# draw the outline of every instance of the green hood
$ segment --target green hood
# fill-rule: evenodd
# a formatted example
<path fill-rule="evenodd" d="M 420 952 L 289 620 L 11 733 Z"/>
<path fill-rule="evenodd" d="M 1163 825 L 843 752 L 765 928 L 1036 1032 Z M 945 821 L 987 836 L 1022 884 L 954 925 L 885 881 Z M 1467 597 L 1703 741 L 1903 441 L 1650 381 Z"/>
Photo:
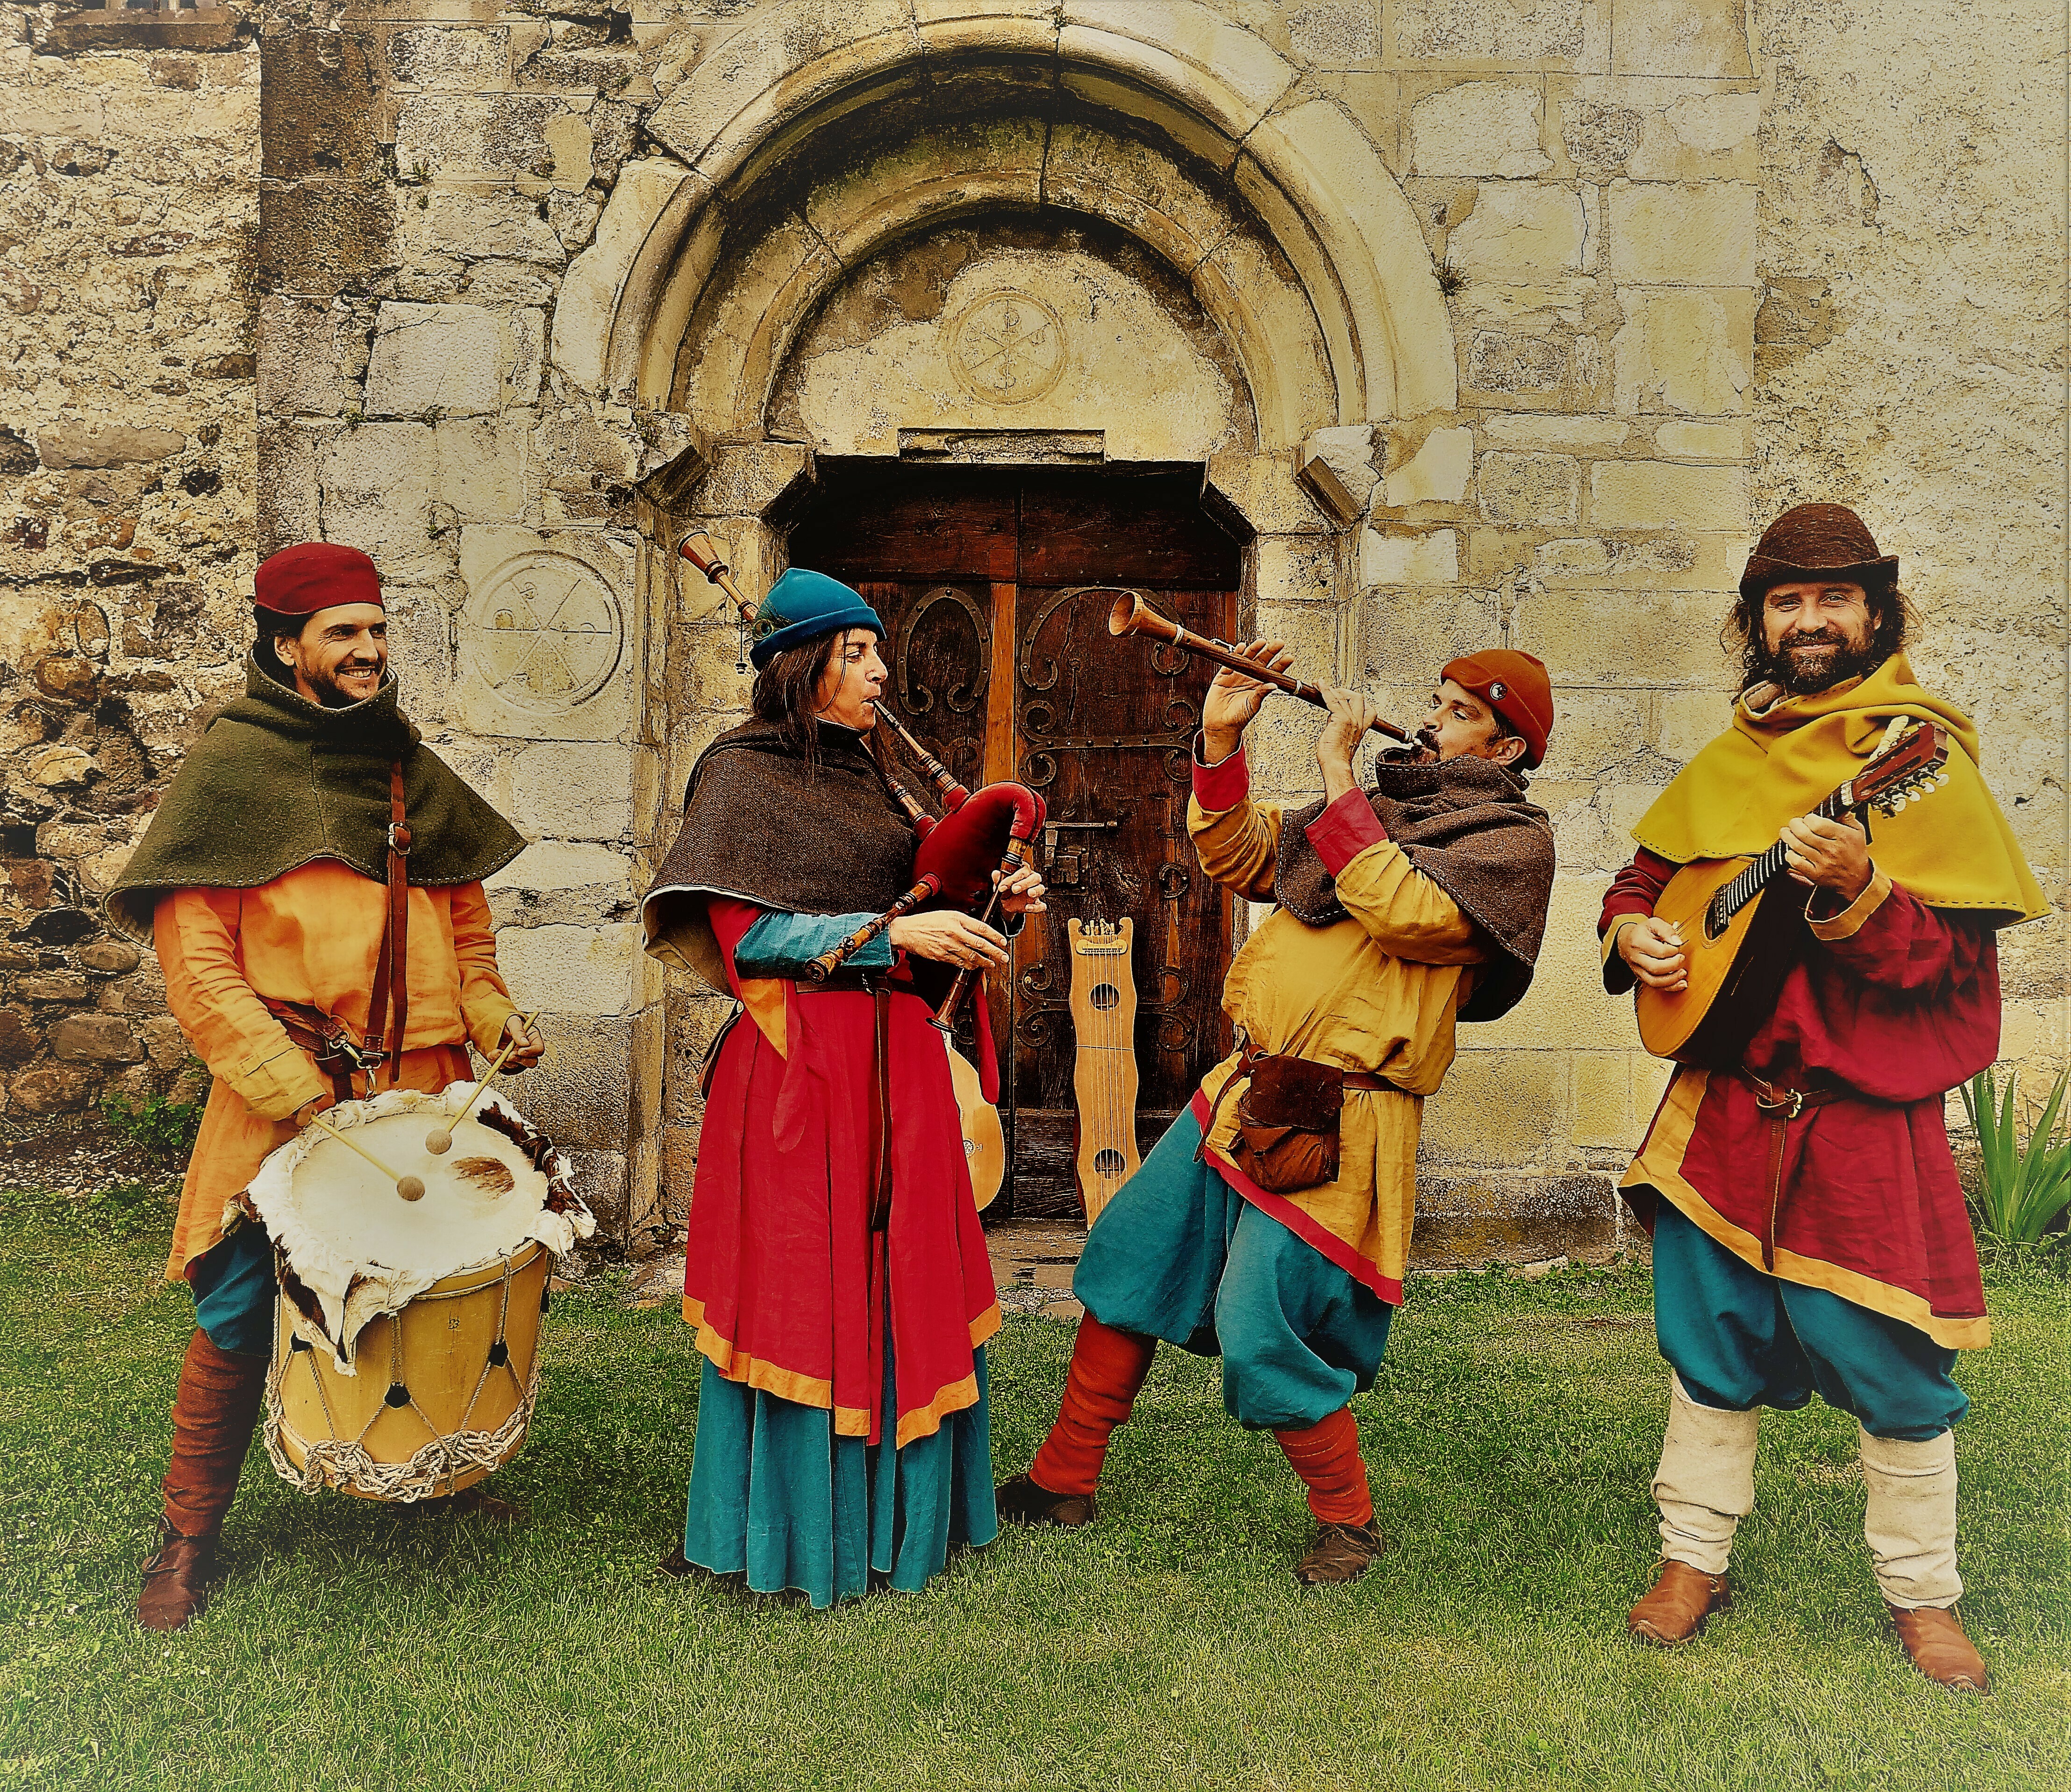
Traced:
<path fill-rule="evenodd" d="M 407 862 L 409 883 L 424 887 L 477 882 L 512 860 L 527 843 L 431 751 L 398 707 L 398 686 L 392 676 L 371 699 L 334 710 L 310 702 L 247 656 L 245 695 L 224 709 L 188 753 L 105 904 L 114 925 L 141 941 L 150 940 L 153 911 L 162 896 L 176 888 L 255 888 L 317 859 L 332 858 L 378 881 L 386 881 L 391 764 L 400 759 L 404 772 L 406 815 L 414 843 Z"/>

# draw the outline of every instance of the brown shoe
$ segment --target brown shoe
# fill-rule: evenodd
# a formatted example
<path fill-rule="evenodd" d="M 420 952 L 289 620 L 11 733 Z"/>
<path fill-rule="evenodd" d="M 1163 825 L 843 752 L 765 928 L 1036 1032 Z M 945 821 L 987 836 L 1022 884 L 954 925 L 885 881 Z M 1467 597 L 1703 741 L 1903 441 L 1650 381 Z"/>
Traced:
<path fill-rule="evenodd" d="M 205 1610 L 211 1590 L 219 1577 L 215 1565 L 215 1535 L 187 1537 L 162 1525 L 156 1551 L 142 1565 L 141 1589 L 136 1614 L 138 1624 L 149 1630 L 172 1631 L 181 1630 Z"/>
<path fill-rule="evenodd" d="M 1989 1692 L 1988 1675 L 1984 1663 L 1965 1634 L 1954 1608 L 1920 1608 L 1905 1610 L 1887 1603 L 1887 1609 L 1910 1659 L 1925 1676 L 1942 1687 L 1983 1694 Z"/>
<path fill-rule="evenodd" d="M 996 1489 L 996 1507 L 1001 1522 L 1028 1524 L 1049 1524 L 1067 1528 L 1081 1528 L 1095 1521 L 1097 1504 L 1093 1495 L 1060 1495 L 1040 1486 L 1025 1472 L 999 1484 Z"/>
<path fill-rule="evenodd" d="M 1360 1527 L 1326 1522 L 1319 1524 L 1310 1550 L 1293 1571 L 1295 1580 L 1304 1585 L 1342 1584 L 1356 1580 L 1388 1547 L 1375 1519 Z"/>
<path fill-rule="evenodd" d="M 1679 1647 L 1699 1633 L 1711 1613 L 1729 1608 L 1732 1601 L 1726 1577 L 1707 1575 L 1680 1560 L 1664 1560 L 1654 1588 L 1632 1608 L 1628 1620 L 1629 1633 L 1639 1642 L 1662 1647 Z"/>

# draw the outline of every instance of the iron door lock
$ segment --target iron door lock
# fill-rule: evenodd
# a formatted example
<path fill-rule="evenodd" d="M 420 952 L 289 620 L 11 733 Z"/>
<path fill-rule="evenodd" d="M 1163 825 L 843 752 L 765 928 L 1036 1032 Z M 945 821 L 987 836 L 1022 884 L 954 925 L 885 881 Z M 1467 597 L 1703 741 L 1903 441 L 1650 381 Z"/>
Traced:
<path fill-rule="evenodd" d="M 1046 823 L 1044 833 L 1045 881 L 1054 888 L 1076 888 L 1083 887 L 1089 847 L 1059 847 L 1056 839 L 1061 830 L 1113 831 L 1122 825 L 1118 820 L 1094 821 L 1050 820 Z"/>

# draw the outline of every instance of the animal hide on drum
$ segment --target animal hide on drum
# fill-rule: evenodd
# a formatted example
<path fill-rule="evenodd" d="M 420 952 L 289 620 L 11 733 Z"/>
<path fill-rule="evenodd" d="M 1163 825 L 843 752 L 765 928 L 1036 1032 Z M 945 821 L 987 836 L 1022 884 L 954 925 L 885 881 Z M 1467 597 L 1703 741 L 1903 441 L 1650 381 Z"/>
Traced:
<path fill-rule="evenodd" d="M 399 1310 L 443 1277 L 494 1261 L 535 1239 L 560 1256 L 594 1232 L 595 1220 L 573 1189 L 568 1159 L 506 1104 L 489 1093 L 454 1130 L 450 1152 L 434 1156 L 424 1146 L 428 1132 L 448 1126 L 477 1089 L 473 1081 L 457 1081 L 437 1095 L 400 1089 L 330 1109 L 323 1117 L 399 1175 L 416 1175 L 427 1184 L 424 1199 L 406 1203 L 375 1166 L 314 1126 L 273 1152 L 238 1200 L 240 1215 L 256 1214 L 285 1260 L 285 1287 L 296 1314 L 295 1331 L 312 1346 L 330 1351 L 341 1374 L 354 1374 L 353 1347 L 368 1322 Z"/>

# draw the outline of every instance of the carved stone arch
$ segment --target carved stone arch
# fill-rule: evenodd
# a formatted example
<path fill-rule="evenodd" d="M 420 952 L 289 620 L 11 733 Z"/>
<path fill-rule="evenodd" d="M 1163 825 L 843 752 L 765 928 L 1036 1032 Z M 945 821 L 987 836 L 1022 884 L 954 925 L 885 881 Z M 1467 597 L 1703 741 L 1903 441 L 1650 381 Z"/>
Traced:
<path fill-rule="evenodd" d="M 782 359 L 781 332 L 867 248 L 931 215 L 927 192 L 896 193 L 872 215 L 873 240 L 830 240 L 796 210 L 757 219 L 756 194 L 802 145 L 851 120 L 921 120 L 965 91 L 1015 96 L 1027 116 L 1076 113 L 1154 126 L 1190 158 L 1228 178 L 1262 224 L 1272 252 L 1296 271 L 1320 340 L 1330 388 L 1327 413 L 1306 423 L 1355 423 L 1450 408 L 1458 395 L 1451 327 L 1428 250 L 1402 193 L 1372 146 L 1337 103 L 1302 89 L 1300 71 L 1261 39 L 1193 0 L 1141 0 L 1126 6 L 1036 0 L 794 0 L 761 9 L 710 49 L 649 122 L 649 132 L 676 154 L 627 166 L 600 223 L 596 243 L 573 267 L 555 320 L 555 360 L 579 384 L 625 392 L 665 409 L 676 396 L 675 358 L 733 236 L 762 223 L 773 258 L 791 252 L 761 317 L 728 318 L 714 334 L 753 387 Z M 1002 203 L 1101 205 L 1097 185 L 1068 196 L 1048 190 L 1047 163 L 1017 166 L 1012 156 L 986 158 L 953 203 L 968 211 Z M 1264 438 L 1284 445 L 1295 420 L 1269 335 L 1247 354 Z M 1233 306 L 1205 256 L 1198 285 L 1212 313 Z M 1138 212 L 1146 229 L 1177 228 L 1176 216 Z"/>

